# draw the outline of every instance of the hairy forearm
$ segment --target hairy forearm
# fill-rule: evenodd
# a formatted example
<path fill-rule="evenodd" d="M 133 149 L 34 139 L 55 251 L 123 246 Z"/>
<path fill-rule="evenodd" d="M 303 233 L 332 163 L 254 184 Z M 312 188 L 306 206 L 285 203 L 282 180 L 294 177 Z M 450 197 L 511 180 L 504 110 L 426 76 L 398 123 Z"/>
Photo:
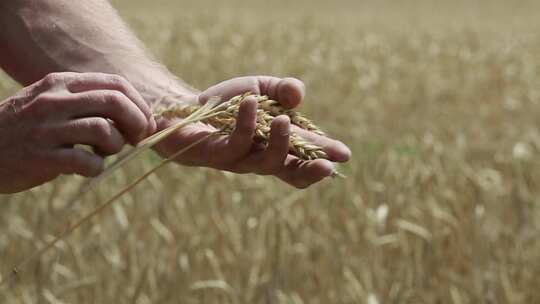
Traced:
<path fill-rule="evenodd" d="M 106 0 L 79 1 L 67 0 L 10 0 L 0 3 L 0 66 L 14 78 L 23 84 L 29 84 L 52 72 L 68 71 L 81 72 L 102 72 L 122 75 L 134 85 L 148 102 L 154 102 L 163 96 L 189 94 L 194 90 L 175 77 L 163 66 L 157 63 L 148 53 L 142 44 L 129 29 Z"/>

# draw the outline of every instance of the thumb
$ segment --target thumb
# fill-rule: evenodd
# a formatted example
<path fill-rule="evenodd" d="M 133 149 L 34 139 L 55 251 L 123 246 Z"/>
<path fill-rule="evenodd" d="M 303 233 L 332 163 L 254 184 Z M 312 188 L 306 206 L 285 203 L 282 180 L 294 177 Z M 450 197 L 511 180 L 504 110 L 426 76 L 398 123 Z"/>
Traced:
<path fill-rule="evenodd" d="M 282 106 L 289 109 L 297 107 L 302 101 L 305 95 L 305 86 L 303 82 L 295 78 L 290 77 L 284 78 L 279 78 L 267 76 L 259 76 L 260 91 L 262 95 L 267 95 L 271 99 L 278 101 Z"/>

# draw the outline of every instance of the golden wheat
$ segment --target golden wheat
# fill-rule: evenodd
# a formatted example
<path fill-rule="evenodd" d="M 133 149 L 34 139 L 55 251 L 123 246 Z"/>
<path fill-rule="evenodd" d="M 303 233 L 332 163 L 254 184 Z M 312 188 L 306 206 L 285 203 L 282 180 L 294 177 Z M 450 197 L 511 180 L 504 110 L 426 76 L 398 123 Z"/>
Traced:
<path fill-rule="evenodd" d="M 221 133 L 227 135 L 231 134 L 235 126 L 240 104 L 245 101 L 247 97 L 251 97 L 255 98 L 258 104 L 256 128 L 254 140 L 267 146 L 270 138 L 270 126 L 274 118 L 280 115 L 287 115 L 290 119 L 291 123 L 301 128 L 312 132 L 319 135 L 324 136 L 324 132 L 310 120 L 300 113 L 295 111 L 286 109 L 276 101 L 270 99 L 266 96 L 246 93 L 234 97 L 224 103 L 223 110 L 213 114 L 202 120 L 202 122 L 210 125 L 221 131 Z M 304 160 L 327 159 L 328 155 L 324 152 L 322 148 L 308 141 L 295 132 L 291 132 L 289 142 L 289 152 Z M 155 117 L 176 118 L 186 118 L 201 107 L 197 105 L 185 106 L 173 105 L 156 110 Z"/>
<path fill-rule="evenodd" d="M 349 176 L 342 182 L 322 183 L 303 191 L 294 191 L 271 178 L 224 174 L 200 168 L 167 166 L 121 197 L 119 201 L 20 270 L 15 281 L 0 288 L 0 303 L 178 303 L 261 303 L 540 303 L 540 243 L 536 241 L 540 227 L 540 134 L 538 130 L 540 45 L 535 16 L 540 1 L 525 0 L 519 7 L 510 1 L 413 1 L 407 5 L 394 1 L 299 1 L 275 4 L 270 11 L 264 1 L 171 1 L 114 0 L 142 39 L 171 70 L 201 89 L 238 74 L 295 75 L 306 82 L 309 94 L 321 100 L 317 105 L 305 103 L 305 113 L 326 120 L 319 122 L 330 134 L 338 134 L 358 156 L 340 168 Z M 21 195 L 1 197 L 0 273 L 9 274 L 15 264 L 66 230 L 64 206 L 78 188 L 80 180 L 70 176 Z M 158 158 L 151 151 L 122 167 L 72 208 L 74 220 L 85 215 L 158 163 Z M 0 91 L 5 97 L 16 91 L 15 83 L 0 77 Z M 340 15 L 337 5 L 351 17 Z M 208 13 L 212 6 L 220 15 Z"/>

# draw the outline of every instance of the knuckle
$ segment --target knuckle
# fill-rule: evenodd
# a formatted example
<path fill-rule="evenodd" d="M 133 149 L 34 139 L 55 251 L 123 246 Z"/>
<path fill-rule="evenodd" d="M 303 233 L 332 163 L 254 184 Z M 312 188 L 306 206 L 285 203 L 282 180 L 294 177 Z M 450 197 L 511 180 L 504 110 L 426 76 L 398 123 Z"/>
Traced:
<path fill-rule="evenodd" d="M 145 117 L 144 113 L 143 113 L 128 99 L 126 95 L 119 91 L 111 91 L 106 93 L 105 102 L 110 103 L 111 112 L 115 112 L 117 114 L 122 114 L 124 118 L 118 123 L 123 124 L 124 131 L 128 133 L 132 139 L 137 138 L 141 138 L 141 136 L 146 134 L 149 122 Z M 132 119 L 129 119 L 125 116 L 128 116 Z M 129 124 L 127 124 L 127 120 L 129 120 Z"/>
<path fill-rule="evenodd" d="M 114 88 L 123 93 L 126 93 L 130 91 L 131 85 L 127 79 L 122 76 L 114 74 L 108 76 L 108 80 L 109 82 Z"/>
<path fill-rule="evenodd" d="M 125 99 L 125 95 L 122 93 L 118 91 L 111 91 L 106 93 L 106 100 L 114 105 L 119 106 L 123 106 Z"/>
<path fill-rule="evenodd" d="M 125 112 L 129 109 L 129 105 L 126 101 L 126 98 L 124 94 L 118 91 L 110 91 L 106 92 L 103 92 L 103 101 L 107 104 L 109 105 L 109 109 L 113 112 Z"/>
<path fill-rule="evenodd" d="M 92 130 L 97 137 L 106 138 L 110 137 L 112 131 L 112 127 L 110 123 L 104 118 L 96 118 L 91 121 L 91 125 L 90 126 Z"/>
<path fill-rule="evenodd" d="M 103 118 L 95 118 L 91 123 L 91 128 L 94 134 L 94 137 L 100 140 L 98 145 L 103 152 L 109 154 L 114 154 L 119 152 L 123 149 L 124 141 L 121 135 L 118 135 L 109 121 Z"/>
<path fill-rule="evenodd" d="M 60 82 L 62 82 L 64 78 L 64 74 L 59 72 L 54 72 L 46 75 L 42 80 L 42 84 L 47 87 L 52 87 L 56 85 Z"/>
<path fill-rule="evenodd" d="M 128 84 L 128 82 L 123 76 L 115 74 L 111 74 L 107 76 L 107 81 L 112 84 L 118 87 L 123 88 L 127 88 Z"/>

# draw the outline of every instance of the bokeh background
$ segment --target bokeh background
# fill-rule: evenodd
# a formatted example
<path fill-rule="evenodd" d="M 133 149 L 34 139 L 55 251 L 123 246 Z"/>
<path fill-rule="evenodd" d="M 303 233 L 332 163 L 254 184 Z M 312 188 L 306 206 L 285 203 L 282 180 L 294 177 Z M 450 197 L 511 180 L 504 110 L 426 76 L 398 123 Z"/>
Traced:
<path fill-rule="evenodd" d="M 349 144 L 354 154 L 350 162 L 338 168 L 348 178 L 327 180 L 306 190 L 295 190 L 269 177 L 241 176 L 206 169 L 169 166 L 154 175 L 44 255 L 21 269 L 16 279 L 0 287 L 0 299 L 5 303 L 453 303 L 540 303 L 540 129 L 540 22 L 538 1 L 344 1 L 221 1 L 117 0 L 112 3 L 154 55 L 174 73 L 201 90 L 219 81 L 241 75 L 264 74 L 299 77 L 306 83 L 308 94 L 300 109 L 331 134 Z M 83 180 L 66 176 L 55 182 L 19 195 L 0 196 L 0 273 L 6 278 L 18 261 L 33 254 L 67 226 L 109 198 L 137 175 L 157 164 L 157 155 L 147 153 L 73 207 L 65 205 Z M 0 78 L 0 95 L 5 98 L 19 87 L 5 75 Z"/>

